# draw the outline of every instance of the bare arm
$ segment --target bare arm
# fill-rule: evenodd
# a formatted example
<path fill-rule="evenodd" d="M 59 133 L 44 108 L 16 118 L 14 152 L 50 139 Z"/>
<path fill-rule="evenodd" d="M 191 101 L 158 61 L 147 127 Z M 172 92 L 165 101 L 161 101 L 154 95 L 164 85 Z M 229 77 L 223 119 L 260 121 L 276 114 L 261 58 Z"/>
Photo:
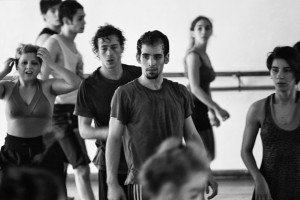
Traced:
<path fill-rule="evenodd" d="M 209 108 L 208 111 L 208 115 L 211 125 L 214 126 L 219 127 L 220 125 L 220 121 L 215 112 L 216 111 L 211 108 Z M 223 118 L 223 120 L 227 120 L 229 117 L 229 112 L 228 115 Z M 211 98 L 211 92 L 209 89 L 209 93 L 208 93 Z"/>
<path fill-rule="evenodd" d="M 106 155 L 105 153 L 106 159 L 107 178 L 108 190 L 108 199 L 111 200 L 126 199 L 125 194 L 118 181 L 117 174 L 120 158 L 120 153 L 122 142 L 122 137 L 124 129 L 125 128 L 121 121 L 115 118 L 111 117 L 110 119 L 109 126 L 109 132 L 106 145 Z"/>
<path fill-rule="evenodd" d="M 40 35 L 36 40 L 36 45 L 41 46 L 44 44 L 51 35 L 49 34 L 43 33 L 45 34 Z"/>
<path fill-rule="evenodd" d="M 252 104 L 248 111 L 246 119 L 246 123 L 244 131 L 242 146 L 241 151 L 241 156 L 243 160 L 243 161 L 253 178 L 255 182 L 255 191 L 256 199 L 264 198 L 269 199 L 270 195 L 269 189 L 264 177 L 263 176 L 259 170 L 253 154 L 253 149 L 259 129 L 260 129 L 260 121 L 264 116 L 263 112 L 264 112 L 263 104 L 264 106 L 264 101 L 259 101 L 253 104 Z"/>
<path fill-rule="evenodd" d="M 58 43 L 55 39 L 51 38 L 50 38 L 43 44 L 43 48 L 44 47 L 49 51 L 50 55 L 50 59 L 57 64 L 59 55 L 63 54 L 62 53 Z M 48 79 L 51 73 L 51 68 L 46 64 L 45 63 L 42 67 L 41 72 L 41 79 L 45 80 Z"/>
<path fill-rule="evenodd" d="M 51 69 L 56 73 L 61 74 L 59 75 L 63 78 L 61 79 L 56 79 L 52 80 L 52 84 L 51 88 L 52 90 L 56 95 L 63 94 L 70 92 L 78 88 L 81 81 L 79 77 L 72 72 L 68 70 L 63 67 L 59 67 L 51 58 L 51 56 L 49 52 L 46 48 L 41 47 L 38 52 L 37 56 L 39 56 L 45 63 L 45 65 Z"/>
<path fill-rule="evenodd" d="M 204 67 L 203 66 L 198 54 L 191 52 L 186 57 L 187 72 L 188 74 L 191 91 L 197 98 L 207 106 L 212 109 L 220 115 L 223 120 L 227 119 L 229 117 L 229 113 L 225 110 L 220 107 L 217 103 L 212 100 L 211 95 L 206 93 L 200 86 L 200 67 Z"/>
<path fill-rule="evenodd" d="M 258 108 L 260 107 L 258 103 L 255 103 L 249 108 L 246 119 L 246 123 L 244 131 L 242 146 L 241 152 L 241 156 L 246 166 L 253 177 L 255 179 L 261 175 L 258 168 L 254 157 L 252 152 L 260 126 L 260 125 L 259 121 L 257 117 L 258 113 L 261 113 L 259 109 Z"/>
<path fill-rule="evenodd" d="M 205 148 L 204 144 L 201 138 L 196 129 L 192 119 L 190 115 L 189 117 L 185 119 L 184 128 L 184 139 L 188 141 L 188 140 L 193 141 L 199 144 L 199 146 L 204 150 L 202 151 L 206 151 Z M 212 194 L 207 198 L 210 199 L 211 199 L 215 197 L 218 193 L 218 185 L 216 181 L 214 180 L 211 169 L 210 168 L 210 173 L 208 183 L 208 187 L 209 185 L 212 189 Z M 207 189 L 207 194 L 209 191 L 209 189 Z"/>
<path fill-rule="evenodd" d="M 80 116 L 78 116 L 78 120 L 79 130 L 81 137 L 85 139 L 98 139 L 105 140 L 107 139 L 108 131 L 108 127 L 106 127 L 96 128 L 92 126 L 92 118 Z"/>
<path fill-rule="evenodd" d="M 184 128 L 184 138 L 187 142 L 188 140 L 192 141 L 197 142 L 201 148 L 206 152 L 205 147 L 203 142 L 202 139 L 198 133 L 192 120 L 191 116 L 189 116 L 189 117 L 185 119 Z"/>
<path fill-rule="evenodd" d="M 9 58 L 5 61 L 4 66 L 4 67 L 0 72 L 0 99 L 4 98 L 5 90 L 4 81 L 2 81 L 5 76 L 9 74 L 12 70 L 13 65 L 14 67 L 15 59 L 13 58 Z"/>

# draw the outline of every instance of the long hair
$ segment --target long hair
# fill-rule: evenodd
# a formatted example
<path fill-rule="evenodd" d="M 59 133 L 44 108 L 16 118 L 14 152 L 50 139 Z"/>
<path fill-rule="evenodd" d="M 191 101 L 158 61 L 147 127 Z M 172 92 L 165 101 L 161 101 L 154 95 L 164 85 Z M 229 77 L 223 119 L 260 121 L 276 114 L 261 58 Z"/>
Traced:
<path fill-rule="evenodd" d="M 189 28 L 190 32 L 194 31 L 194 29 L 198 21 L 202 20 L 206 20 L 210 25 L 213 30 L 213 25 L 211 21 L 208 17 L 201 15 L 197 17 L 191 22 L 190 29 Z M 195 41 L 191 34 L 190 33 L 189 40 L 187 48 L 187 52 L 191 49 L 192 49 L 195 43 Z"/>

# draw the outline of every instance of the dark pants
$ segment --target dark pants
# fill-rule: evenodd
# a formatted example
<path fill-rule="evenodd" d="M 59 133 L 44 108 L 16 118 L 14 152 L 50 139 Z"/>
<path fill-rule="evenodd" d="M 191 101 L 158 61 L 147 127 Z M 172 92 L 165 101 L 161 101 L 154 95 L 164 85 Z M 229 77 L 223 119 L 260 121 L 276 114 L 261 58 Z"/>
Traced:
<path fill-rule="evenodd" d="M 78 127 L 78 117 L 73 114 L 75 106 L 71 104 L 55 104 L 54 108 L 53 121 L 53 128 L 60 145 L 64 153 L 67 162 L 71 164 L 74 169 L 81 165 L 88 165 L 90 162 L 89 156 L 88 156 L 84 140 L 83 140 L 79 134 Z"/>

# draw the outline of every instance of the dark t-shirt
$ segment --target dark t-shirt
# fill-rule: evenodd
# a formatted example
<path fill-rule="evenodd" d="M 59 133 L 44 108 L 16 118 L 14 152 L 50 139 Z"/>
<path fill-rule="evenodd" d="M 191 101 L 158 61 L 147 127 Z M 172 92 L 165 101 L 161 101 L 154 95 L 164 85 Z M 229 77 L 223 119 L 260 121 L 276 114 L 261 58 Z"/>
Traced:
<path fill-rule="evenodd" d="M 159 90 L 152 90 L 140 84 L 137 78 L 136 80 L 118 88 L 113 96 L 112 103 L 111 117 L 115 117 L 125 125 L 126 129 L 123 138 L 126 158 L 130 172 L 128 176 L 125 184 L 130 184 L 137 183 L 137 176 L 141 166 L 149 156 L 153 154 L 162 141 L 171 136 L 182 138 L 184 134 L 184 127 L 185 119 L 191 115 L 193 105 L 192 98 L 186 87 L 176 82 L 171 81 L 167 79 L 163 79 L 162 88 Z"/>
<path fill-rule="evenodd" d="M 90 118 L 94 119 L 95 125 L 97 127 L 108 127 L 109 123 L 111 106 L 111 100 L 115 91 L 118 87 L 127 83 L 137 78 L 141 75 L 141 68 L 139 67 L 122 64 L 123 72 L 122 77 L 118 80 L 114 80 L 108 79 L 102 76 L 99 72 L 100 67 L 92 73 L 89 77 L 82 81 L 78 91 L 77 100 L 75 108 L 74 114 L 81 116 Z M 97 140 L 96 144 L 99 148 L 94 160 L 95 165 L 101 170 L 105 170 L 105 141 Z M 120 161 L 119 172 L 127 173 L 127 166 L 122 148 L 121 158 Z"/>

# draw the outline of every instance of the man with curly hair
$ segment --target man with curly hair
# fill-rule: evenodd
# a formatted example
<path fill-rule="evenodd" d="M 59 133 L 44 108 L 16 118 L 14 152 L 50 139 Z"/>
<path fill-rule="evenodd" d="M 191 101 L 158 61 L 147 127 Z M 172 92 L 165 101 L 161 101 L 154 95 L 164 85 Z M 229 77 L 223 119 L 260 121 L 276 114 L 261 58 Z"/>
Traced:
<path fill-rule="evenodd" d="M 107 24 L 103 26 L 100 26 L 92 40 L 92 47 L 93 51 L 101 61 L 102 66 L 97 68 L 90 76 L 83 81 L 79 89 L 74 113 L 78 115 L 79 127 L 79 132 L 84 139 L 97 139 L 96 144 L 98 148 L 96 155 L 94 159 L 94 164 L 99 168 L 99 199 L 103 200 L 107 198 L 106 170 L 105 157 L 105 149 L 108 132 L 108 128 L 110 116 L 110 103 L 115 90 L 120 86 L 125 84 L 133 80 L 141 75 L 141 68 L 134 66 L 123 64 L 122 65 L 121 58 L 124 48 L 125 37 L 123 35 L 122 31 L 111 25 Z M 120 183 L 124 183 L 127 176 L 127 166 L 123 150 L 118 170 L 118 179 Z M 127 191 L 126 186 L 122 184 L 123 189 Z M 91 125 L 94 119 L 95 126 Z"/>

